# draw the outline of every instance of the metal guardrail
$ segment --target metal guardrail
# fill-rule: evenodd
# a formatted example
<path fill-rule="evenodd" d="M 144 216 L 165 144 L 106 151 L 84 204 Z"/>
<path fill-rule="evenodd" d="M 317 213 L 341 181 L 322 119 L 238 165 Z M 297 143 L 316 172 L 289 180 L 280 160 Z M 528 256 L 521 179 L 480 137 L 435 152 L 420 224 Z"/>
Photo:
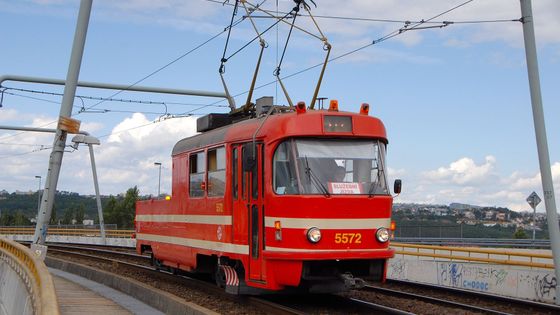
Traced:
<path fill-rule="evenodd" d="M 34 314 L 46 314 L 59 315 L 59 310 L 56 294 L 53 281 L 47 268 L 44 263 L 27 248 L 22 245 L 10 240 L 0 238 L 0 259 L 7 263 L 19 276 L 23 280 L 30 295 L 33 306 Z"/>
<path fill-rule="evenodd" d="M 101 233 L 99 229 L 79 228 L 48 228 L 48 235 L 75 236 L 96 237 L 100 237 Z M 32 227 L 0 227 L 0 235 L 33 235 L 36 229 Z M 121 238 L 132 238 L 135 230 L 106 230 L 106 237 Z"/>
<path fill-rule="evenodd" d="M 394 241 L 401 243 L 426 244 L 427 245 L 456 246 L 469 246 L 492 247 L 536 248 L 543 249 L 550 249 L 550 240 L 540 239 L 501 239 L 479 238 L 443 238 L 411 237 L 396 237 Z"/>
<path fill-rule="evenodd" d="M 522 266 L 534 268 L 545 268 L 554 269 L 554 265 L 552 262 L 552 255 L 548 254 L 528 252 L 523 252 L 504 249 L 492 249 L 465 247 L 409 244 L 404 243 L 392 242 L 391 247 L 395 249 L 395 254 L 420 257 L 436 258 L 455 261 L 455 260 L 498 264 L 505 265 Z M 535 260 L 541 260 L 540 262 Z"/>

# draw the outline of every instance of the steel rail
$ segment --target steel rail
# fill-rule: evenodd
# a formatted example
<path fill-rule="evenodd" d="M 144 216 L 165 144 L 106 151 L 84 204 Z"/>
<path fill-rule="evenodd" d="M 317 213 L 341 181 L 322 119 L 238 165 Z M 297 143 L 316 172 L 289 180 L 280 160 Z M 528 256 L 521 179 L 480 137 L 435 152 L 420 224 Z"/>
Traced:
<path fill-rule="evenodd" d="M 374 313 L 376 313 L 380 312 L 388 314 L 407 315 L 411 315 L 416 314 L 410 312 L 404 311 L 394 308 L 379 304 L 371 302 L 353 298 L 348 298 L 346 299 L 355 305 L 362 307 L 364 307 L 370 310 L 375 311 Z"/>
<path fill-rule="evenodd" d="M 505 315 L 509 313 L 499 311 L 487 308 L 471 305 L 453 301 L 412 293 L 391 289 L 383 288 L 376 286 L 367 285 L 361 290 L 365 290 L 374 292 L 378 292 L 395 296 L 404 297 L 410 299 L 415 299 L 423 301 L 431 304 L 435 304 L 449 307 L 458 308 L 470 311 L 477 312 L 481 312 L 491 314 Z"/>
<path fill-rule="evenodd" d="M 387 282 L 390 283 L 397 283 L 409 285 L 418 287 L 422 287 L 436 290 L 448 292 L 452 292 L 464 295 L 468 295 L 479 298 L 483 298 L 502 301 L 506 303 L 512 304 L 516 304 L 522 306 L 529 306 L 546 310 L 547 311 L 551 311 L 556 313 L 560 313 L 560 306 L 553 304 L 513 298 L 499 295 L 480 292 L 471 291 L 458 288 L 448 287 L 430 284 L 407 281 L 403 280 L 398 280 L 388 279 Z"/>

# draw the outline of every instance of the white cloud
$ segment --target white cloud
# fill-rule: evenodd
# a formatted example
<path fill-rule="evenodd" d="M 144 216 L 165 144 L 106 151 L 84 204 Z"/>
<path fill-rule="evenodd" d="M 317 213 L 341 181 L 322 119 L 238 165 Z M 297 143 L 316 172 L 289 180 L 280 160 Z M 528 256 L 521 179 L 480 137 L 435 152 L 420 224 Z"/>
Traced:
<path fill-rule="evenodd" d="M 436 170 L 425 172 L 424 174 L 428 180 L 431 180 L 443 182 L 451 182 L 458 185 L 473 184 L 482 181 L 489 176 L 493 175 L 492 173 L 496 160 L 494 156 L 487 156 L 485 159 L 485 163 L 477 166 L 473 159 L 465 157 L 453 162 L 447 167 L 441 167 Z"/>
<path fill-rule="evenodd" d="M 113 135 L 105 141 L 101 138 L 101 146 L 94 146 L 94 151 L 101 194 L 118 194 L 137 184 L 142 194 L 155 194 L 157 190 L 158 168 L 152 164 L 157 161 L 162 163 L 162 191 L 171 192 L 171 150 L 178 140 L 195 134 L 196 118 L 190 117 L 170 119 L 157 123 L 150 122 L 144 115 L 136 113 L 126 118 L 113 128 Z M 1 134 L 0 159 L 0 189 L 7 189 L 8 191 L 36 189 L 36 175 L 46 176 L 50 149 L 54 134 L 25 132 L 8 138 Z M 58 190 L 74 191 L 84 194 L 93 194 L 94 190 L 88 147 L 81 145 L 76 152 L 69 149 L 64 155 Z M 86 122 L 82 125 L 83 129 L 95 135 L 94 131 L 101 130 L 102 124 Z M 30 125 L 38 126 L 54 120 L 51 116 L 31 121 Z M 44 144 L 46 149 L 40 151 L 40 144 Z M 134 128 L 148 123 L 146 127 Z"/>
<path fill-rule="evenodd" d="M 486 206 L 503 206 L 516 211 L 529 211 L 530 207 L 525 200 L 532 191 L 536 192 L 543 198 L 540 173 L 536 173 L 527 175 L 517 171 L 508 176 L 497 172 L 497 160 L 492 156 L 487 156 L 484 163 L 477 164 L 472 158 L 465 157 L 451 163 L 447 166 L 441 167 L 431 171 L 421 172 L 419 176 L 414 174 L 403 174 L 403 192 L 395 202 L 408 202 L 442 204 L 447 204 L 455 202 Z M 551 167 L 556 199 L 560 197 L 560 162 L 554 162 Z M 545 210 L 543 201 L 536 210 L 541 212 Z"/>

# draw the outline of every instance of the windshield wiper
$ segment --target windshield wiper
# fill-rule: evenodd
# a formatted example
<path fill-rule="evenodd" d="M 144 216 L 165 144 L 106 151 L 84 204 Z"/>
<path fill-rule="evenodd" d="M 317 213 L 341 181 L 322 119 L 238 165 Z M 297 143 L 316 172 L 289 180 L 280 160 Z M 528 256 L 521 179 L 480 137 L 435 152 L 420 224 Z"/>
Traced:
<path fill-rule="evenodd" d="M 367 196 L 372 197 L 375 192 L 376 191 L 379 184 L 381 178 L 380 173 L 381 173 L 382 175 L 383 171 L 378 169 L 378 175 L 376 179 L 376 182 L 371 185 Z"/>
<path fill-rule="evenodd" d="M 308 161 L 307 156 L 304 156 L 305 161 L 306 165 L 305 168 L 305 172 L 308 176 L 311 183 L 314 184 L 315 188 L 323 192 L 323 193 L 326 197 L 330 197 L 330 193 L 329 193 L 327 188 L 324 185 L 318 178 L 314 172 L 310 169 Z"/>

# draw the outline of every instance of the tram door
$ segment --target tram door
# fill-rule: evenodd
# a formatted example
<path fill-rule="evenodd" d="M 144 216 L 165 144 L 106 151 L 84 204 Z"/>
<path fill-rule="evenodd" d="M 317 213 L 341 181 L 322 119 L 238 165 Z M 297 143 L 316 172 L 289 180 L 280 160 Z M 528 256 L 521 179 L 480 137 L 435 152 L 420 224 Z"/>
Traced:
<path fill-rule="evenodd" d="M 263 205 L 263 175 L 263 145 L 258 143 L 255 147 L 256 151 L 253 155 L 253 145 L 250 143 L 243 146 L 243 177 L 245 187 L 243 197 L 246 201 L 248 218 L 249 264 L 249 279 L 254 280 L 261 281 L 265 280 L 263 276 L 264 272 L 263 267 L 264 264 L 262 255 L 263 243 L 264 212 Z"/>

